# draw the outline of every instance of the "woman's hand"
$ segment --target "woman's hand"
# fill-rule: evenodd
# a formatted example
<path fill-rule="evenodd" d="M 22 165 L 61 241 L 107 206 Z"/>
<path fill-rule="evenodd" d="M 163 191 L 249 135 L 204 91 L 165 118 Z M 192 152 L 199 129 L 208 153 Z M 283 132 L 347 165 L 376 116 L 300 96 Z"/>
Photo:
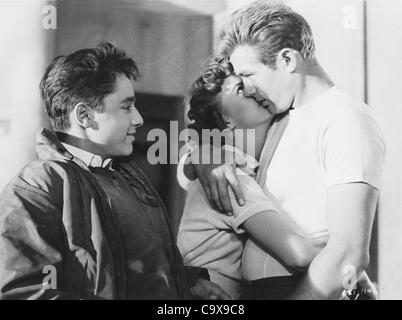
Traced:
<path fill-rule="evenodd" d="M 214 283 L 205 279 L 201 278 L 199 278 L 196 284 L 192 287 L 191 288 L 191 294 L 196 297 L 200 298 L 204 300 L 232 300 L 231 296 L 224 291 L 221 287 Z"/>

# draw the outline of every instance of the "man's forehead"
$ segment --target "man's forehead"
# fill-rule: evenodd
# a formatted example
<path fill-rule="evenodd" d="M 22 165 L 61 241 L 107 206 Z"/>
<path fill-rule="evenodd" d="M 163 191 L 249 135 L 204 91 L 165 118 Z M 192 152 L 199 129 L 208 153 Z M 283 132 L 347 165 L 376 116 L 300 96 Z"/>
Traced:
<path fill-rule="evenodd" d="M 133 81 L 125 76 L 120 75 L 120 76 L 116 78 L 116 80 L 115 93 L 119 94 L 122 98 L 133 96 L 134 96 L 134 85 Z"/>
<path fill-rule="evenodd" d="M 261 63 L 258 52 L 257 48 L 247 45 L 241 45 L 243 46 L 238 46 L 234 49 L 232 54 L 230 60 L 234 68 L 236 74 L 240 75 L 244 73 L 252 71 L 257 68 Z"/>

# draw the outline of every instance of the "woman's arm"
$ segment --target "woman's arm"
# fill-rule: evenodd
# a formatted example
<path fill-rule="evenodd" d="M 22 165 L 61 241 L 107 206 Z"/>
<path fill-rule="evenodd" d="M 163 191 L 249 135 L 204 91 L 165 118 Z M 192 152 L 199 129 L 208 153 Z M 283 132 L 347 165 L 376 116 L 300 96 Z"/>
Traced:
<path fill-rule="evenodd" d="M 309 266 L 314 257 L 319 253 L 325 244 L 314 242 L 300 235 L 291 227 L 290 222 L 285 216 L 274 211 L 265 211 L 252 216 L 243 223 L 243 227 L 250 236 L 257 240 L 263 249 L 277 257 L 288 267 L 298 270 L 302 270 Z"/>

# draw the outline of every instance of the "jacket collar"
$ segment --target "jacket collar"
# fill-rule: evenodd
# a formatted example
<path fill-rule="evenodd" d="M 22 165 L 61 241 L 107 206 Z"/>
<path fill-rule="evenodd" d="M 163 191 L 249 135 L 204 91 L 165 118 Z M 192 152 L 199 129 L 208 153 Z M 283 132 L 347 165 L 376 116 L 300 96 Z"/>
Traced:
<path fill-rule="evenodd" d="M 62 144 L 70 154 L 84 162 L 86 166 L 91 167 L 98 167 L 107 169 L 112 170 L 111 168 L 112 162 L 112 158 L 102 159 L 102 157 L 100 156 L 87 151 L 76 147 L 72 145 L 62 142 Z"/>
<path fill-rule="evenodd" d="M 50 130 L 45 128 L 41 128 L 37 134 L 36 139 L 36 151 L 39 159 L 44 160 L 56 160 L 65 161 L 69 160 L 74 162 L 84 169 L 89 170 L 88 166 L 85 162 L 71 154 L 60 141 L 57 136 L 54 132 Z"/>

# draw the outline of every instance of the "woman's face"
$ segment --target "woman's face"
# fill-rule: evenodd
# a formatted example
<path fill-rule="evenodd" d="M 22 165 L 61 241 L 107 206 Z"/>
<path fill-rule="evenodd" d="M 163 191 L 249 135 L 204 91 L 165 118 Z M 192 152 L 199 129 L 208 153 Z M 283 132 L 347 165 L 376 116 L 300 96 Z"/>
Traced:
<path fill-rule="evenodd" d="M 261 124 L 269 121 L 273 117 L 267 110 L 263 108 L 252 98 L 243 96 L 243 83 L 240 77 L 235 75 L 231 75 L 226 78 L 222 87 L 222 91 L 220 92 L 222 109 L 221 111 L 226 118 L 228 118 L 233 126 L 240 129 L 250 129 L 255 128 Z"/>

